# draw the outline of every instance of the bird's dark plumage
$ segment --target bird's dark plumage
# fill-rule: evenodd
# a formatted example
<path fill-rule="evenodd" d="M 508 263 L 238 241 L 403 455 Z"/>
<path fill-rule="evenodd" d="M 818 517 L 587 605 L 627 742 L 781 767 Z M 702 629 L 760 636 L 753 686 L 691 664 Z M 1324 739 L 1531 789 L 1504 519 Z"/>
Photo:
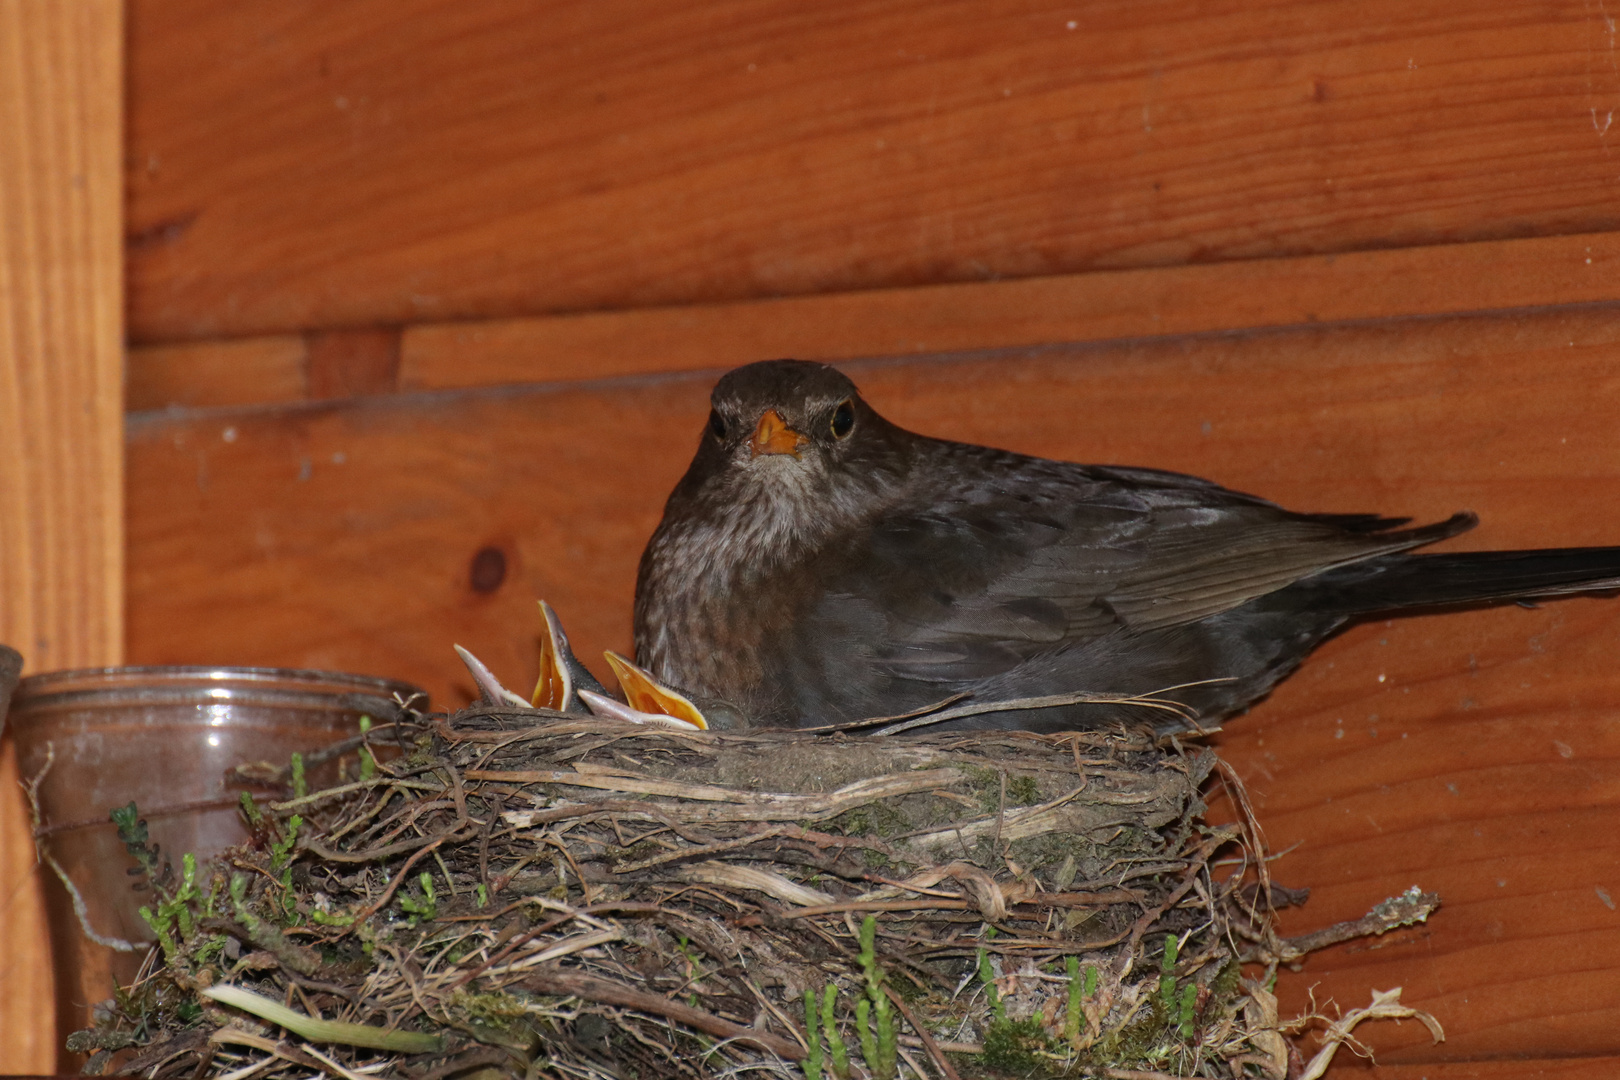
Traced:
<path fill-rule="evenodd" d="M 1353 617 L 1407 608 L 1475 603 L 1620 587 L 1620 547 L 1420 556 L 1408 551 L 1472 528 L 1472 514 L 1410 529 L 1403 518 L 1296 513 L 1198 478 L 1155 470 L 1070 464 L 920 436 L 892 425 L 867 406 L 848 377 L 823 364 L 772 360 L 739 368 L 720 379 L 699 449 L 642 557 L 634 612 L 637 660 L 659 678 L 702 699 L 727 702 L 759 725 L 804 727 L 903 713 L 964 692 L 980 703 L 1063 693 L 1163 694 L 1188 706 L 1202 722 L 1217 721 L 1260 698 L 1322 640 Z M 1136 706 L 1087 704 L 975 716 L 952 724 L 1055 730 L 1123 718 L 1180 727 Z"/>

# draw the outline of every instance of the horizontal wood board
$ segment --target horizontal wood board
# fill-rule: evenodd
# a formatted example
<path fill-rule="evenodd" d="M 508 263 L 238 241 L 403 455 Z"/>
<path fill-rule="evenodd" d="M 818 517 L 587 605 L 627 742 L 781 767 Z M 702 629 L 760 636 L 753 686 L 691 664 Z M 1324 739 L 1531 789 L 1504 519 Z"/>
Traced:
<path fill-rule="evenodd" d="M 469 646 L 515 687 L 534 677 L 535 598 L 551 600 L 589 663 L 606 647 L 625 648 L 635 560 L 697 438 L 713 373 L 686 373 L 569 385 L 405 394 L 291 408 L 140 415 L 129 426 L 130 656 L 136 662 L 240 662 L 347 668 L 419 680 L 445 705 L 467 694 L 448 644 Z M 1298 846 L 1276 868 L 1281 880 L 1318 889 L 1292 930 L 1353 916 L 1415 882 L 1441 891 L 1448 905 L 1431 925 L 1318 958 L 1282 983 L 1285 1004 L 1300 1007 L 1311 984 L 1349 1008 L 1393 983 L 1442 1017 L 1451 1039 L 1433 1048 L 1413 1024 L 1367 1033 L 1389 1062 L 1502 1056 L 1620 1053 L 1620 912 L 1620 842 L 1611 826 L 1620 777 L 1620 677 L 1612 662 L 1620 605 L 1584 599 L 1358 627 L 1330 643 L 1293 681 L 1219 739 L 1250 784 L 1274 847 Z M 1431 520 L 1468 506 L 1485 519 L 1457 548 L 1619 543 L 1620 449 L 1620 308 L 1600 307 L 1534 314 L 1458 317 L 850 363 L 848 368 L 880 411 L 914 429 L 1053 456 L 1159 466 L 1198 473 L 1302 509 L 1404 513 Z M 470 564 L 487 547 L 504 553 L 506 580 L 490 593 L 471 588 Z"/>
<path fill-rule="evenodd" d="M 1620 223 L 1613 117 L 1620 100 L 1615 26 L 1603 3 L 1421 0 L 1090 0 L 1082 1 L 860 0 L 808 5 L 787 0 L 567 0 L 538 7 L 515 0 L 306 0 L 270 5 L 194 0 L 131 0 L 128 232 L 131 334 L 141 342 L 691 303 L 1599 231 Z"/>
<path fill-rule="evenodd" d="M 1463 1062 L 1429 1062 L 1421 1065 L 1384 1063 L 1376 1064 L 1356 1057 L 1347 1050 L 1335 1057 L 1332 1076 L 1365 1076 L 1370 1080 L 1561 1080 L 1620 1074 L 1620 1056 L 1570 1056 L 1543 1058 L 1521 1057 Z M 1363 1034 L 1371 1030 L 1370 1026 L 1357 1032 Z"/>
<path fill-rule="evenodd" d="M 1129 271 L 1108 271 L 988 283 L 933 286 L 567 316 L 417 324 L 397 328 L 303 333 L 139 347 L 130 352 L 127 403 L 131 410 L 281 403 L 370 393 L 565 381 L 698 370 L 774 356 L 829 360 L 1224 331 L 1620 300 L 1620 234 L 1601 233 Z M 331 377 L 331 368 L 345 364 L 356 369 L 348 380 Z"/>

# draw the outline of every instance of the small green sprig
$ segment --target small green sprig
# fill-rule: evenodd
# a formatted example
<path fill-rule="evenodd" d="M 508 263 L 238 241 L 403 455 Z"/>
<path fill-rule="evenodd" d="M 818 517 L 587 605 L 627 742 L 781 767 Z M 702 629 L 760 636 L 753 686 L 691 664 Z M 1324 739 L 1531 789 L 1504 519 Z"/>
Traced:
<path fill-rule="evenodd" d="M 309 1040 L 408 1053 L 433 1053 L 443 1050 L 445 1041 L 442 1036 L 311 1017 L 263 996 L 236 986 L 218 984 L 199 990 L 201 995 L 267 1020 Z"/>
<path fill-rule="evenodd" d="M 359 764 L 359 780 L 366 781 L 373 779 L 377 771 L 377 763 L 368 745 L 363 743 L 358 750 Z M 359 719 L 359 729 L 363 737 L 370 732 L 373 721 L 369 715 L 362 715 Z"/>
<path fill-rule="evenodd" d="M 894 1080 L 898 1054 L 898 1033 L 892 1009 L 883 987 L 884 973 L 876 958 L 876 917 L 868 914 L 863 922 L 859 935 L 860 947 L 858 958 L 865 976 L 865 995 L 857 1000 L 857 1030 L 868 1068 L 875 1080 Z M 875 1032 L 872 1024 L 875 1019 Z"/>
<path fill-rule="evenodd" d="M 822 1029 L 827 1040 L 832 1071 L 835 1080 L 850 1080 L 850 1065 L 846 1046 L 837 1028 L 835 1017 L 835 1002 L 838 991 L 834 985 L 829 984 L 824 990 L 821 1006 Z"/>
<path fill-rule="evenodd" d="M 994 972 L 986 949 L 980 948 L 977 952 L 976 964 L 978 976 L 984 988 L 986 997 L 996 1021 L 1006 1021 L 1005 1006 L 1001 999 L 996 985 Z"/>
<path fill-rule="evenodd" d="M 353 925 L 355 918 L 353 914 L 341 912 L 326 912 L 315 908 L 310 914 L 312 921 L 321 925 L 344 927 Z"/>
<path fill-rule="evenodd" d="M 823 1057 L 822 1042 L 818 1032 L 819 1018 L 815 992 L 808 988 L 803 992 L 807 1035 L 807 1054 L 801 1065 L 806 1080 L 823 1080 Z"/>
<path fill-rule="evenodd" d="M 192 908 L 199 895 L 196 885 L 196 861 L 193 854 L 187 852 L 182 858 L 182 871 L 181 882 L 171 895 L 163 899 L 154 907 L 142 905 L 138 912 L 156 936 L 167 962 L 174 963 L 177 943 L 171 931 L 178 931 L 180 941 L 188 941 L 194 936 L 196 927 Z"/>
<path fill-rule="evenodd" d="M 1195 1033 L 1195 1026 L 1194 1022 L 1197 993 L 1197 987 L 1194 983 L 1190 983 L 1182 989 L 1180 1000 L 1178 1032 L 1184 1040 L 1191 1040 Z"/>
<path fill-rule="evenodd" d="M 140 870 L 131 870 L 130 874 L 144 874 L 154 889 L 160 892 L 166 888 L 172 878 L 172 866 L 162 857 L 160 845 L 151 842 L 147 822 L 140 816 L 136 802 L 132 801 L 125 806 L 111 809 L 109 817 L 128 853 L 139 865 Z"/>
<path fill-rule="evenodd" d="M 265 818 L 263 814 L 258 808 L 250 793 L 242 791 L 239 798 L 239 805 L 245 821 L 251 831 L 258 833 L 265 827 Z"/>
<path fill-rule="evenodd" d="M 289 879 L 290 867 L 298 833 L 303 823 L 302 816 L 294 815 L 287 820 L 285 832 L 279 837 L 273 840 L 270 845 L 271 861 L 271 871 L 286 884 Z"/>
<path fill-rule="evenodd" d="M 249 878 L 245 873 L 233 874 L 229 886 L 229 892 L 235 917 L 253 944 L 274 954 L 284 967 L 304 975 L 313 975 L 322 962 L 319 955 L 288 940 L 279 927 L 261 918 L 252 911 L 248 903 Z"/>
<path fill-rule="evenodd" d="M 419 876 L 418 881 L 423 898 L 419 900 L 405 892 L 401 893 L 399 900 L 400 908 L 410 915 L 413 926 L 417 921 L 431 921 L 437 917 L 437 899 L 431 874 L 424 871 Z"/>
<path fill-rule="evenodd" d="M 1164 1014 L 1168 1016 L 1174 1016 L 1176 1009 L 1176 988 L 1177 980 L 1174 974 L 1174 968 L 1178 957 L 1179 942 L 1175 934 L 1168 934 L 1166 938 L 1160 966 L 1159 995 Z"/>
<path fill-rule="evenodd" d="M 1063 1036 L 1075 1050 L 1081 1048 L 1081 1004 L 1085 996 L 1084 984 L 1081 983 L 1081 959 L 1077 957 L 1068 957 L 1069 991 L 1068 1009 L 1063 1015 Z M 1084 974 L 1088 976 L 1097 969 L 1087 965 Z"/>

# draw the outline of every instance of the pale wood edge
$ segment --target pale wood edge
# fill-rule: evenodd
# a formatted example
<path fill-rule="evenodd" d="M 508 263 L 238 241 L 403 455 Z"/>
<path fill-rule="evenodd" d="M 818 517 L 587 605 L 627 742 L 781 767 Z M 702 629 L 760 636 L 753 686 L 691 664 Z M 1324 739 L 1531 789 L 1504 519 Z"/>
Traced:
<path fill-rule="evenodd" d="M 123 114 L 123 0 L 75 0 L 71 4 L 0 0 L 0 158 L 8 162 L 0 182 L 0 229 L 11 241 L 0 253 L 0 639 L 17 646 L 31 670 L 120 663 L 123 649 Z M 5 882 L 0 957 L 0 1073 L 34 1072 L 62 1066 L 49 940 L 28 815 L 18 788 L 14 756 L 8 743 L 0 751 L 0 879 Z"/>
<path fill-rule="evenodd" d="M 756 359 L 783 356 L 831 360 L 1140 338 L 1620 301 L 1620 233 L 1613 232 L 1276 259 L 610 312 L 414 325 L 403 328 L 398 390 L 432 391 L 512 384 L 564 382 L 723 368 Z M 129 408 L 133 411 L 176 406 L 252 406 L 304 400 L 307 347 L 301 334 L 156 345 L 131 350 Z"/>

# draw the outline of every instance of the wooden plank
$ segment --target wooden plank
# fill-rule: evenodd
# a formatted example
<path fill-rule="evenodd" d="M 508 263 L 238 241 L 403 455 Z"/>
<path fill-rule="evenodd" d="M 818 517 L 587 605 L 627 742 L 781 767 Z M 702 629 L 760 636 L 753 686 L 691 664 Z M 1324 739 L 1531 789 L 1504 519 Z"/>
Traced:
<path fill-rule="evenodd" d="M 1458 1062 L 1426 1062 L 1418 1065 L 1380 1063 L 1369 1067 L 1342 1050 L 1342 1058 L 1335 1058 L 1333 1076 L 1364 1076 L 1369 1080 L 1562 1080 L 1615 1074 L 1620 1071 L 1620 1056 L 1577 1056 L 1532 1059 L 1519 1056 L 1511 1059 Z"/>
<path fill-rule="evenodd" d="M 0 0 L 0 189 L 0 638 L 20 649 L 30 670 L 119 663 L 122 653 L 122 252 L 121 247 L 122 7 L 118 0 L 75 0 L 65 3 Z M 31 834 L 19 791 L 13 754 L 7 742 L 0 767 L 0 913 L 0 1072 L 48 1071 L 57 1063 L 51 968 Z"/>
<path fill-rule="evenodd" d="M 806 5 L 788 0 L 684 0 L 650 9 L 639 0 L 566 0 L 537 9 L 519 0 L 354 0 L 348 3 L 221 4 L 215 0 L 133 0 L 129 182 L 132 333 L 141 342 L 690 303 L 1608 230 L 1620 219 L 1612 118 L 1620 98 L 1614 34 L 1602 4 L 1353 0 L 1098 1 L 1064 10 L 1030 0 L 988 6 L 967 0 L 893 0 Z"/>
<path fill-rule="evenodd" d="M 460 641 L 517 687 L 533 679 L 538 596 L 556 605 L 584 658 L 626 646 L 636 557 L 701 430 L 712 373 L 586 384 L 395 396 L 284 410 L 134 418 L 129 431 L 131 656 L 143 662 L 246 662 L 338 667 L 412 678 L 452 705 L 470 691 L 447 646 Z M 1409 1025 L 1368 1036 L 1391 1063 L 1513 1054 L 1620 1054 L 1620 1008 L 1612 973 L 1620 963 L 1620 919 L 1597 890 L 1620 902 L 1620 840 L 1608 825 L 1620 785 L 1620 679 L 1612 662 L 1620 604 L 1584 599 L 1358 627 L 1335 640 L 1281 691 L 1220 738 L 1252 784 L 1275 846 L 1303 843 L 1277 869 L 1284 881 L 1318 888 L 1293 930 L 1349 916 L 1416 882 L 1440 890 L 1448 904 L 1428 927 L 1314 961 L 1282 983 L 1291 1006 L 1318 980 L 1347 1008 L 1373 989 L 1405 984 L 1410 1002 L 1436 1011 L 1452 1037 L 1434 1049 Z M 1456 548 L 1608 543 L 1620 539 L 1611 506 L 1620 505 L 1620 307 L 1478 316 L 848 364 L 877 408 L 914 429 L 1079 460 L 1121 461 L 1200 473 L 1303 509 L 1404 513 L 1431 520 L 1470 507 L 1485 521 Z M 487 547 L 504 553 L 504 581 L 474 589 L 470 566 Z"/>
<path fill-rule="evenodd" d="M 136 347 L 129 352 L 129 410 L 279 403 L 365 392 L 430 390 L 700 370 L 778 355 L 831 360 L 1224 331 L 1620 300 L 1620 232 L 1194 266 L 1122 271 L 578 315 L 412 325 L 400 331 L 348 331 Z M 326 394 L 313 391 L 307 369 L 316 342 L 340 342 L 377 370 Z"/>
<path fill-rule="evenodd" d="M 170 408 L 199 408 L 259 404 L 303 400 L 307 398 L 307 344 L 302 334 L 145 347 L 129 351 L 126 408 L 135 411 Z"/>
<path fill-rule="evenodd" d="M 308 397 L 315 400 L 338 399 L 357 396 L 392 393 L 397 389 L 401 354 L 401 333 L 399 328 L 364 328 L 312 332 L 305 335 L 307 346 L 306 391 Z"/>
<path fill-rule="evenodd" d="M 1132 338 L 1620 300 L 1620 232 L 1209 265 L 1109 272 L 567 316 L 419 325 L 405 328 L 400 385 L 407 390 L 584 379 L 711 368 L 782 355 L 825 360 Z"/>
<path fill-rule="evenodd" d="M 208 408 L 285 403 L 394 392 L 398 388 L 401 332 L 396 328 L 361 328 L 216 341 L 193 342 L 132 348 L 128 357 L 125 404 L 129 411 L 186 408 Z"/>

